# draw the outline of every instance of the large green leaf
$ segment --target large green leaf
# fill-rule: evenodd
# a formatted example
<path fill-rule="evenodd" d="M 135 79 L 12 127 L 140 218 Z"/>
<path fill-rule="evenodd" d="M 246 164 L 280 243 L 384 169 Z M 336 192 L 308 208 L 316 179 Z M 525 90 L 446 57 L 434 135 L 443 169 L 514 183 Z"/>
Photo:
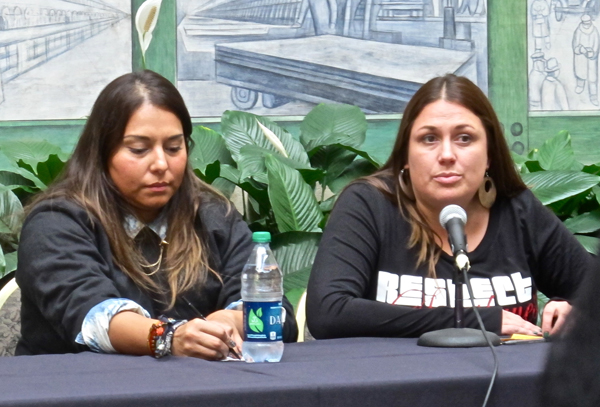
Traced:
<path fill-rule="evenodd" d="M 305 169 L 312 170 L 309 164 L 296 161 L 285 157 L 268 149 L 262 148 L 255 145 L 246 145 L 240 149 L 240 158 L 238 162 L 238 166 L 241 170 L 240 179 L 244 180 L 249 177 L 251 177 L 257 181 L 268 184 L 267 171 L 264 161 L 266 156 L 271 155 L 283 163 L 295 169 Z"/>
<path fill-rule="evenodd" d="M 4 254 L 5 262 L 5 270 L 4 275 L 5 275 L 16 270 L 17 268 L 17 251 L 9 253 Z"/>
<path fill-rule="evenodd" d="M 539 148 L 538 155 L 538 159 L 541 167 L 544 169 L 549 171 L 568 170 L 580 171 L 584 166 L 576 161 L 573 150 L 571 146 L 571 138 L 568 132 L 562 131 L 555 136 L 545 141 L 543 145 Z"/>
<path fill-rule="evenodd" d="M 322 233 L 307 232 L 285 232 L 273 236 L 271 247 L 273 251 L 284 276 L 284 284 L 287 275 L 307 267 L 311 268 L 315 258 Z"/>
<path fill-rule="evenodd" d="M 542 171 L 533 173 L 521 174 L 522 179 L 530 188 L 540 201 L 545 205 L 574 196 L 591 188 L 600 182 L 600 176 L 574 171 Z"/>
<path fill-rule="evenodd" d="M 1 245 L 0 248 L 0 278 L 7 274 L 8 274 L 7 268 L 6 265 L 6 259 L 3 251 Z"/>
<path fill-rule="evenodd" d="M 63 162 L 67 161 L 69 154 L 63 152 L 59 146 L 50 143 L 45 140 L 16 140 L 11 139 L 0 142 L 0 150 L 10 159 L 15 162 L 21 160 L 36 170 L 38 163 L 47 161 L 50 155 L 55 155 Z"/>
<path fill-rule="evenodd" d="M 591 165 L 600 163 L 600 148 L 590 148 L 587 137 L 577 137 L 571 141 L 576 160 L 581 163 L 585 165 Z"/>
<path fill-rule="evenodd" d="M 235 189 L 236 185 L 236 184 L 233 183 L 224 178 L 219 177 L 214 180 L 211 185 L 218 190 L 224 195 L 228 198 L 231 199 L 231 197 Z"/>
<path fill-rule="evenodd" d="M 268 192 L 266 185 L 257 183 L 257 182 L 251 179 L 248 179 L 238 185 L 245 192 L 252 198 L 251 203 L 254 207 L 254 210 L 258 213 L 262 215 L 268 213 L 271 209 L 271 205 Z"/>
<path fill-rule="evenodd" d="M 4 172 L 13 173 L 18 175 L 32 182 L 37 188 L 42 190 L 46 188 L 46 185 L 32 172 L 18 166 L 16 162 L 12 160 L 3 153 L 5 152 L 0 150 L 0 172 Z M 24 184 L 25 188 L 28 186 Z"/>
<path fill-rule="evenodd" d="M 360 160 L 356 160 L 337 178 L 328 185 L 332 192 L 336 193 L 336 194 L 342 191 L 342 189 L 355 179 L 372 174 L 377 168 L 369 161 L 361 159 Z"/>
<path fill-rule="evenodd" d="M 292 231 L 320 231 L 318 225 L 322 217 L 317 201 L 311 188 L 302 178 L 298 171 L 284 164 L 273 156 L 266 156 L 265 161 L 267 169 L 269 182 L 268 193 L 279 231 L 281 232 Z"/>
<path fill-rule="evenodd" d="M 574 235 L 577 239 L 589 253 L 596 254 L 598 254 L 598 251 L 600 247 L 600 239 L 599 239 L 595 237 L 580 235 Z"/>
<path fill-rule="evenodd" d="M 190 163 L 193 169 L 198 169 L 201 173 L 205 174 L 206 166 L 216 161 L 223 165 L 224 164 L 232 165 L 235 164 L 221 135 L 213 130 L 202 126 L 198 126 L 194 128 L 192 135 L 195 145 L 190 153 L 189 158 Z"/>
<path fill-rule="evenodd" d="M 6 190 L 1 192 L 0 193 L 0 233 L 14 234 L 16 236 L 20 231 L 23 220 L 24 213 L 22 204 L 16 195 L 11 190 Z"/>
<path fill-rule="evenodd" d="M 63 161 L 58 154 L 51 154 L 46 161 L 40 162 L 37 164 L 36 171 L 38 177 L 45 185 L 49 185 L 56 179 L 63 169 L 67 160 Z"/>
<path fill-rule="evenodd" d="M 311 267 L 309 265 L 308 267 L 301 269 L 284 276 L 283 286 L 284 290 L 284 293 L 296 311 L 297 311 L 299 301 L 301 297 L 306 290 L 311 271 Z"/>
<path fill-rule="evenodd" d="M 600 229 L 600 208 L 591 212 L 588 212 L 572 218 L 566 219 L 563 224 L 573 233 L 589 233 L 594 232 Z"/>
<path fill-rule="evenodd" d="M 239 184 L 240 180 L 240 170 L 230 165 L 224 164 L 223 163 L 220 167 L 220 177 L 221 177 L 235 184 Z"/>
<path fill-rule="evenodd" d="M 523 173 L 529 172 L 524 164 L 528 160 L 525 156 L 517 154 L 511 151 L 511 156 L 516 167 L 518 172 L 525 172 Z"/>
<path fill-rule="evenodd" d="M 364 114 L 358 107 L 344 104 L 320 104 L 311 110 L 306 116 L 302 122 L 300 127 L 301 133 L 300 139 L 307 151 L 311 151 L 317 147 L 325 145 L 340 144 L 357 148 L 361 146 L 365 139 L 367 128 L 367 122 Z"/>
<path fill-rule="evenodd" d="M 337 178 L 354 160 L 356 157 L 356 153 L 349 151 L 338 145 L 336 145 L 319 147 L 311 157 L 311 161 L 312 165 L 325 171 L 325 175 L 322 183 L 327 185 Z"/>
<path fill-rule="evenodd" d="M 385 163 L 380 161 L 375 157 L 369 154 L 368 152 L 348 146 L 342 146 L 347 150 L 355 153 L 373 164 L 376 168 L 379 168 Z"/>
<path fill-rule="evenodd" d="M 592 192 L 593 192 L 596 198 L 596 200 L 600 205 L 600 186 L 596 186 L 592 188 Z"/>
<path fill-rule="evenodd" d="M 227 111 L 222 115 L 221 126 L 222 124 L 223 137 L 232 156 L 235 161 L 239 162 L 241 155 L 240 151 L 244 146 L 253 145 L 278 153 L 277 148 L 268 139 L 258 124 L 257 120 L 274 133 L 280 140 L 289 158 L 297 162 L 309 165 L 308 157 L 302 145 L 296 140 L 286 131 L 273 122 L 263 117 L 257 116 L 249 113 L 236 111 Z"/>

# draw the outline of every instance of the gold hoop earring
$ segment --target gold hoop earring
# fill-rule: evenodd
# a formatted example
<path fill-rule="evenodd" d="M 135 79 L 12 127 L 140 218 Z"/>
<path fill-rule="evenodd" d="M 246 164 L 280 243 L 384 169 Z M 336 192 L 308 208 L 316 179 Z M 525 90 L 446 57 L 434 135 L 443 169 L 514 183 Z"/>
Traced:
<path fill-rule="evenodd" d="M 411 185 L 406 185 L 408 184 L 404 181 L 404 177 L 405 169 L 402 169 L 398 178 L 400 188 L 406 197 L 407 196 L 410 200 L 414 201 L 415 199 L 414 192 Z"/>
<path fill-rule="evenodd" d="M 496 199 L 497 191 L 493 179 L 489 175 L 487 170 L 485 176 L 478 190 L 478 196 L 479 200 L 483 207 L 490 209 L 493 205 Z"/>

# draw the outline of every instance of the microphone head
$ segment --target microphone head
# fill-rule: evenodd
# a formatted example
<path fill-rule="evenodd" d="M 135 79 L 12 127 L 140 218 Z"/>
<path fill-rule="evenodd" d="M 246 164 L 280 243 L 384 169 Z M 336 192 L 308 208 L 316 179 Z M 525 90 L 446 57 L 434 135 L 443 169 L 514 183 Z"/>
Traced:
<path fill-rule="evenodd" d="M 464 225 L 467 221 L 467 215 L 465 210 L 458 205 L 452 204 L 442 208 L 444 209 L 440 212 L 439 219 L 440 223 L 445 229 L 447 223 L 450 219 L 457 218 L 461 220 Z"/>

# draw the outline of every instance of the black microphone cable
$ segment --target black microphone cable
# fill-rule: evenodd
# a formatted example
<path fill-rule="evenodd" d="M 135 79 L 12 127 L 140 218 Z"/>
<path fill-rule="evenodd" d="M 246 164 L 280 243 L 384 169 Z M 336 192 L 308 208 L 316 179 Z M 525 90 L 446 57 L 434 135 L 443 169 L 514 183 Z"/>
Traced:
<path fill-rule="evenodd" d="M 469 279 L 467 276 L 468 265 L 462 268 L 463 277 L 467 286 L 468 291 L 470 298 L 471 304 L 480 328 L 488 345 L 493 355 L 494 363 L 494 367 L 493 372 L 488 388 L 482 407 L 486 406 L 488 401 L 495 382 L 498 370 L 498 359 L 493 345 L 488 337 L 482 320 L 480 315 L 474 302 L 474 297 L 472 287 Z"/>

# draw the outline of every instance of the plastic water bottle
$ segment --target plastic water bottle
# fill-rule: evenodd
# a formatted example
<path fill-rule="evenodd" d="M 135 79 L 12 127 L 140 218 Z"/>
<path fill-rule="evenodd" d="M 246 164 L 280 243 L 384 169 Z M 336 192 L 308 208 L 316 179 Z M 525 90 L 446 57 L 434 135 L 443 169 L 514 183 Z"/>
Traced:
<path fill-rule="evenodd" d="M 253 240 L 255 246 L 242 272 L 241 294 L 242 294 L 244 316 L 244 342 L 242 348 L 242 353 L 247 362 L 279 362 L 282 356 L 284 347 L 282 339 L 282 327 L 284 318 L 282 304 L 283 289 L 281 272 L 269 245 L 271 237 L 269 232 L 253 232 Z"/>

